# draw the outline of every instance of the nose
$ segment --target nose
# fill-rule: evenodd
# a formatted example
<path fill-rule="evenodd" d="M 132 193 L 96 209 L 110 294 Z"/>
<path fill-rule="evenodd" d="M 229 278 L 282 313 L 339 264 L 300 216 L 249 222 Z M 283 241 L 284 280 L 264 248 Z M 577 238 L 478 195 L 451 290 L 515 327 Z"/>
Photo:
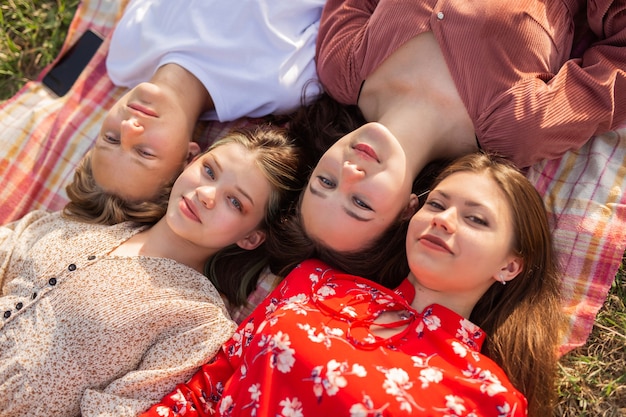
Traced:
<path fill-rule="evenodd" d="M 203 186 L 197 188 L 196 191 L 199 200 L 204 207 L 208 209 L 212 209 L 215 205 L 216 189 L 214 186 Z"/>
<path fill-rule="evenodd" d="M 440 228 L 449 233 L 454 233 L 456 229 L 456 210 L 453 208 L 448 208 L 437 213 L 432 217 L 431 225 L 436 228 Z"/>
<path fill-rule="evenodd" d="M 134 143 L 141 135 L 144 131 L 144 126 L 140 123 L 138 119 L 134 117 L 131 117 L 127 119 L 122 121 L 121 125 L 120 134 L 121 138 L 120 141 L 122 146 L 131 147 Z"/>
<path fill-rule="evenodd" d="M 344 161 L 342 168 L 342 182 L 351 183 L 355 182 L 365 177 L 365 172 L 360 166 L 355 163 L 348 161 Z"/>

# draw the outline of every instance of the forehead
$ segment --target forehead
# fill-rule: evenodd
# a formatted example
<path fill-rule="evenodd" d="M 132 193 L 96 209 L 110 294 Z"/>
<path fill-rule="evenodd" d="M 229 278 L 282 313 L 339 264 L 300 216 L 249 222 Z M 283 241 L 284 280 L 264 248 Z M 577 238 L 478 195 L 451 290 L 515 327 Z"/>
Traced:
<path fill-rule="evenodd" d="M 172 180 L 182 171 L 182 164 L 177 165 L 147 165 L 135 158 L 130 158 L 119 152 L 94 148 L 92 152 L 91 167 L 94 181 L 106 192 L 116 195 L 128 201 L 143 201 L 151 200 Z"/>
<path fill-rule="evenodd" d="M 480 172 L 460 172 L 454 173 L 445 178 L 432 191 L 443 194 L 451 198 L 461 198 L 472 203 L 491 206 L 495 208 L 496 206 L 509 208 L 509 202 L 507 197 L 500 185 L 488 171 Z"/>
<path fill-rule="evenodd" d="M 213 147 L 203 154 L 202 154 L 200 159 L 205 158 L 215 158 L 229 162 L 237 162 L 249 164 L 255 162 L 257 158 L 257 149 L 250 149 L 243 144 L 235 141 L 230 142 L 220 143 Z"/>

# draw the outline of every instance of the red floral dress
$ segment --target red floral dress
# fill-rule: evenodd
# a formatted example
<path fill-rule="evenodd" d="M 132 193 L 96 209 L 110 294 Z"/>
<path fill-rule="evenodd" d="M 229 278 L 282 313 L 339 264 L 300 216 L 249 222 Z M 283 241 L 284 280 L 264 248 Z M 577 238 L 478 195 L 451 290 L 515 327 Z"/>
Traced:
<path fill-rule="evenodd" d="M 332 415 L 357 417 L 378 416 L 526 416 L 526 399 L 512 385 L 504 373 L 493 361 L 479 353 L 485 335 L 478 327 L 445 307 L 433 304 L 420 314 L 409 306 L 414 294 L 413 286 L 407 280 L 394 292 L 365 279 L 337 272 L 316 260 L 308 260 L 292 271 L 239 328 L 215 358 L 200 369 L 188 383 L 180 385 L 143 415 L 150 416 L 288 416 L 292 417 Z M 373 321 L 383 312 L 396 312 L 397 320 L 384 326 L 397 329 L 390 338 L 380 338 L 370 331 Z"/>

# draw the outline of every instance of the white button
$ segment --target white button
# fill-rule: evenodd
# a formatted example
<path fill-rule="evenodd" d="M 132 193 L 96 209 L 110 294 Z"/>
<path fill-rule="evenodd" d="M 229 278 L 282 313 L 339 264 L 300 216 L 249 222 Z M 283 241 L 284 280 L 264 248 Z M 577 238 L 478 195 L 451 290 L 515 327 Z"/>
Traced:
<path fill-rule="evenodd" d="M 439 12 L 437 13 L 437 17 L 439 20 L 443 20 L 444 16 L 444 13 L 443 12 Z"/>

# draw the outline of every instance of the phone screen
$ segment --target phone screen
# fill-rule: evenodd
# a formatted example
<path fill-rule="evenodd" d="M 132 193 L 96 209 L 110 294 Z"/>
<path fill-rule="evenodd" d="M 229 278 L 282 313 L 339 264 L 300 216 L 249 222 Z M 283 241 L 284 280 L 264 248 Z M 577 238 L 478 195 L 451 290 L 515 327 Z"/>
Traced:
<path fill-rule="evenodd" d="M 44 77 L 42 83 L 59 96 L 63 96 L 67 93 L 88 63 L 96 52 L 103 40 L 102 36 L 91 30 L 89 30 L 82 34 L 76 43 L 70 47 L 66 53 L 61 57 Z"/>

